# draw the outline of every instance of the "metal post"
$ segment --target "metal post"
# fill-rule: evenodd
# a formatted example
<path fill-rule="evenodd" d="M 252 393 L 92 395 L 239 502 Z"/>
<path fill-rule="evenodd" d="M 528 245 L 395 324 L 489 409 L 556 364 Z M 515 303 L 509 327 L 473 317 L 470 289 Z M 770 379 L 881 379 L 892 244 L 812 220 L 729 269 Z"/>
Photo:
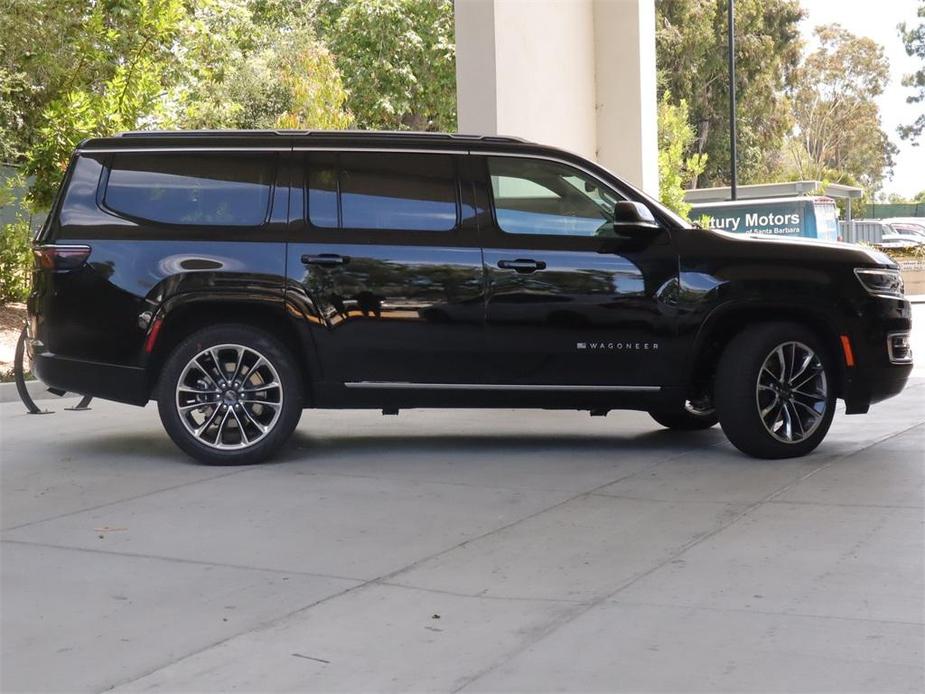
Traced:
<path fill-rule="evenodd" d="M 735 45 L 734 0 L 728 0 L 728 59 L 729 81 L 729 118 L 730 142 L 731 185 L 730 186 L 731 200 L 737 200 L 737 161 L 736 138 L 736 95 L 735 72 Z"/>
<path fill-rule="evenodd" d="M 852 214 L 852 202 L 850 197 L 848 197 L 846 205 L 846 224 L 847 232 L 845 240 L 854 244 L 857 240 L 854 232 Z"/>
<path fill-rule="evenodd" d="M 24 365 L 25 342 L 27 335 L 27 328 L 23 327 L 15 349 L 14 360 L 14 374 L 17 391 L 21 400 L 25 406 L 29 414 L 48 414 L 52 411 L 43 410 L 36 405 L 28 391 L 27 385 L 25 381 Z"/>

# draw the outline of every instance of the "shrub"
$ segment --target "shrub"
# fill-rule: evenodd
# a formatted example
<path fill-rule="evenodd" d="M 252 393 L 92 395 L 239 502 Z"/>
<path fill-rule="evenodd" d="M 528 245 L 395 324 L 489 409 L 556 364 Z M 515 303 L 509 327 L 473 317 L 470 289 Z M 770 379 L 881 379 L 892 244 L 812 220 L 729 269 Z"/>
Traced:
<path fill-rule="evenodd" d="M 31 246 L 31 230 L 28 222 L 24 220 L 19 220 L 3 226 L 0 235 L 0 303 L 25 300 L 30 290 L 32 259 Z"/>
<path fill-rule="evenodd" d="M 696 134 L 690 123 L 688 104 L 683 99 L 677 104 L 672 102 L 670 93 L 666 92 L 658 103 L 658 146 L 659 192 L 662 203 L 686 218 L 692 206 L 684 200 L 685 189 L 694 182 L 705 169 L 707 161 L 706 154 L 691 153 Z"/>

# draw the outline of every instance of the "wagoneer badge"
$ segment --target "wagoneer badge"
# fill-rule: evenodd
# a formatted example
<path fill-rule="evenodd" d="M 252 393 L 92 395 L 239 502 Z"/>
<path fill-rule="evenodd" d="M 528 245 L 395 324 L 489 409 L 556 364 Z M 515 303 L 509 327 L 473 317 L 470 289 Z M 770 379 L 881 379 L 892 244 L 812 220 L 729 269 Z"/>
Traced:
<path fill-rule="evenodd" d="M 641 342 L 578 342 L 576 345 L 578 350 L 601 351 L 651 351 L 659 349 L 659 343 Z"/>

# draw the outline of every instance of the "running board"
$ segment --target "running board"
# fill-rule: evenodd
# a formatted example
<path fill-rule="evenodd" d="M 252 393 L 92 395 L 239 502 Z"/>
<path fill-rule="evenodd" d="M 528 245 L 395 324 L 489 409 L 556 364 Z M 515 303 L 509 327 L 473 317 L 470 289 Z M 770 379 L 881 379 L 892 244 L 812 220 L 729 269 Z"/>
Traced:
<path fill-rule="evenodd" d="M 661 391 L 661 386 L 592 385 L 552 385 L 487 384 L 431 383 L 361 381 L 344 383 L 345 387 L 351 389 L 396 390 L 456 390 L 479 391 L 524 391 L 547 392 L 656 392 Z"/>

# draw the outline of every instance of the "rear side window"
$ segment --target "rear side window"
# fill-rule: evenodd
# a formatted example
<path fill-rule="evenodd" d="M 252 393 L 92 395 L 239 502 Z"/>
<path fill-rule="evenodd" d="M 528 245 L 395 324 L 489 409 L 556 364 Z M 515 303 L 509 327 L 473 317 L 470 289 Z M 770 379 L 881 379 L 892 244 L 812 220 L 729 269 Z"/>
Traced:
<path fill-rule="evenodd" d="M 353 229 L 409 231 L 450 231 L 457 226 L 457 203 L 455 169 L 452 155 L 391 153 L 343 153 L 315 155 L 309 168 L 309 219 L 315 227 Z"/>
<path fill-rule="evenodd" d="M 122 215 L 160 223 L 176 225 L 255 226 L 263 224 L 267 218 L 273 174 L 274 158 L 266 155 L 210 153 L 175 154 L 116 154 L 113 158 L 104 198 L 105 206 Z"/>

